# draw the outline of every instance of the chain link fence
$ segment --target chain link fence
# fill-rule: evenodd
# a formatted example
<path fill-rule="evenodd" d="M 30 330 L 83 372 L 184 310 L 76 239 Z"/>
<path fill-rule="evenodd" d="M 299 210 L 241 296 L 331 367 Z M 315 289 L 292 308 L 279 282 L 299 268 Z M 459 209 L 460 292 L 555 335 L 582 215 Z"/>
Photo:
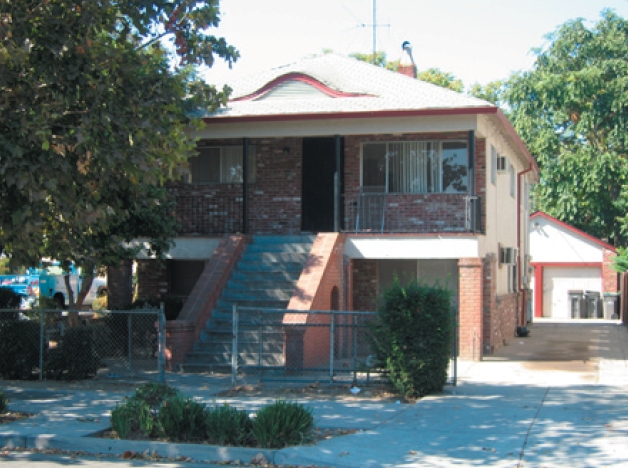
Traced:
<path fill-rule="evenodd" d="M 288 382 L 328 382 L 330 386 L 352 384 L 369 385 L 386 381 L 386 372 L 376 361 L 370 342 L 369 323 L 377 319 L 376 312 L 267 309 L 249 307 L 233 306 L 233 333 L 231 355 L 232 385 L 236 385 L 255 378 L 261 382 L 277 381 Z M 457 375 L 457 313 L 453 310 L 453 339 L 449 374 L 451 384 L 456 385 Z"/>
<path fill-rule="evenodd" d="M 44 310 L 38 309 L 17 311 L 13 309 L 0 309 L 0 356 L 0 377 L 4 379 L 79 380 L 91 378 L 121 378 L 138 376 L 163 382 L 165 378 L 165 317 L 163 307 L 156 309 L 81 311 Z"/>

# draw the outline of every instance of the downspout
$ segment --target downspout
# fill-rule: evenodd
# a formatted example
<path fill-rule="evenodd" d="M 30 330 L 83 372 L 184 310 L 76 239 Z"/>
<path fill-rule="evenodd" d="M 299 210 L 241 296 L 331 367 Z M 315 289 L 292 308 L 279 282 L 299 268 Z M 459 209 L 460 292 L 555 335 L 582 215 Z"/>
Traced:
<path fill-rule="evenodd" d="M 243 199 L 242 206 L 242 233 L 247 235 L 248 229 L 248 194 L 249 172 L 249 140 L 245 137 L 243 140 L 243 178 L 242 195 Z"/>
<path fill-rule="evenodd" d="M 341 232 L 341 177 L 342 172 L 341 157 L 341 139 L 340 135 L 335 135 L 335 166 L 334 189 L 334 232 Z"/>
<path fill-rule="evenodd" d="M 469 140 L 469 192 L 470 214 L 470 223 L 471 231 L 475 233 L 480 230 L 476 224 L 476 213 L 477 207 L 475 193 L 475 131 L 470 129 L 468 138 Z"/>
<path fill-rule="evenodd" d="M 517 250 L 519 253 L 519 260 L 521 257 L 521 201 L 522 196 L 521 191 L 521 180 L 524 175 L 532 171 L 533 169 L 532 165 L 527 169 L 517 174 Z M 519 325 L 527 326 L 527 290 L 524 290 L 522 282 L 523 272 L 520 267 L 518 278 L 518 287 L 521 294 L 521 314 L 519 320 Z"/>

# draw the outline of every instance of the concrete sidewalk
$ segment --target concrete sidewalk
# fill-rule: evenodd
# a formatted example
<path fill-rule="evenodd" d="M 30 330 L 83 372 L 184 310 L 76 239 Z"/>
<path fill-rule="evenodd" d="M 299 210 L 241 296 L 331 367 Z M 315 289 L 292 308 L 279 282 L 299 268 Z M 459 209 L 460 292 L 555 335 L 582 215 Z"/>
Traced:
<path fill-rule="evenodd" d="M 199 461 L 240 460 L 246 464 L 260 451 L 274 464 L 312 465 L 334 467 L 486 466 L 603 467 L 628 465 L 628 396 L 625 391 L 628 380 L 626 328 L 618 323 L 589 323 L 583 324 L 562 324 L 542 323 L 531 326 L 531 337 L 512 339 L 509 345 L 480 363 L 459 362 L 459 385 L 411 404 L 357 398 L 327 399 L 308 396 L 295 399 L 312 406 L 318 427 L 356 429 L 356 433 L 322 441 L 315 445 L 275 450 L 230 448 L 205 445 L 99 439 L 88 436 L 109 427 L 108 414 L 112 407 L 134 389 L 83 384 L 34 383 L 8 382 L 0 385 L 11 399 L 11 410 L 38 413 L 34 418 L 0 426 L 0 446 L 24 446 L 34 448 L 49 448 L 107 454 L 120 454 L 126 450 L 155 452 L 168 457 L 186 456 Z M 209 404 L 227 402 L 238 407 L 253 410 L 274 399 L 257 397 L 216 397 L 218 393 L 229 388 L 229 379 L 199 375 L 168 374 L 169 383 L 181 389 L 184 394 L 199 398 Z"/>

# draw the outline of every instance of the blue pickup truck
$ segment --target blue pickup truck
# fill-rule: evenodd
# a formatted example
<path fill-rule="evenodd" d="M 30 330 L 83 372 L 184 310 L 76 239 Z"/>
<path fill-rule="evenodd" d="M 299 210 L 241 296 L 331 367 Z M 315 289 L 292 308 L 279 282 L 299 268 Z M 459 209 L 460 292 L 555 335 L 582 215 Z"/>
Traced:
<path fill-rule="evenodd" d="M 21 297 L 22 301 L 20 307 L 22 309 L 30 309 L 37 301 L 39 286 L 39 279 L 40 278 L 28 275 L 0 275 L 0 286 L 13 290 L 15 292 Z"/>

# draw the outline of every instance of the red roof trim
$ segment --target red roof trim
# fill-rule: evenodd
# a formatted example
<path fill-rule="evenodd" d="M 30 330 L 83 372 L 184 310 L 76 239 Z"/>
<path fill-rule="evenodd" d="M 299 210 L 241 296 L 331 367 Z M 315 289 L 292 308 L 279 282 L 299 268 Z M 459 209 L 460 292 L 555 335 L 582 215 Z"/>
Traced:
<path fill-rule="evenodd" d="M 355 119 L 358 118 L 376 118 L 399 117 L 451 115 L 465 115 L 492 114 L 496 113 L 497 107 L 485 107 L 434 109 L 410 110 L 393 110 L 377 111 L 355 112 L 322 113 L 314 114 L 285 114 L 254 116 L 244 116 L 226 117 L 214 116 L 204 117 L 203 120 L 206 124 L 257 122 L 275 122 L 301 120 Z"/>
<path fill-rule="evenodd" d="M 530 215 L 530 220 L 539 217 L 544 218 L 549 221 L 553 222 L 577 235 L 585 238 L 604 248 L 613 252 L 616 252 L 616 248 L 610 244 L 599 239 L 577 228 L 555 218 L 551 216 L 544 212 L 538 211 Z"/>
<path fill-rule="evenodd" d="M 253 100 L 258 98 L 266 94 L 271 91 L 280 84 L 290 81 L 299 81 L 309 85 L 329 96 L 333 98 L 369 97 L 373 95 L 361 93 L 351 93 L 335 90 L 312 77 L 301 73 L 290 73 L 281 76 L 271 81 L 257 91 L 251 94 L 230 100 L 233 102 Z"/>
<path fill-rule="evenodd" d="M 523 154 L 530 164 L 530 166 L 533 170 L 538 178 L 539 174 L 539 168 L 534 158 L 510 122 L 501 109 L 497 108 L 495 114 L 502 125 L 505 129 L 507 133 L 512 139 L 515 145 L 519 151 Z"/>
<path fill-rule="evenodd" d="M 534 267 L 564 267 L 573 268 L 577 267 L 584 268 L 603 268 L 603 262 L 530 262 L 530 265 Z"/>

